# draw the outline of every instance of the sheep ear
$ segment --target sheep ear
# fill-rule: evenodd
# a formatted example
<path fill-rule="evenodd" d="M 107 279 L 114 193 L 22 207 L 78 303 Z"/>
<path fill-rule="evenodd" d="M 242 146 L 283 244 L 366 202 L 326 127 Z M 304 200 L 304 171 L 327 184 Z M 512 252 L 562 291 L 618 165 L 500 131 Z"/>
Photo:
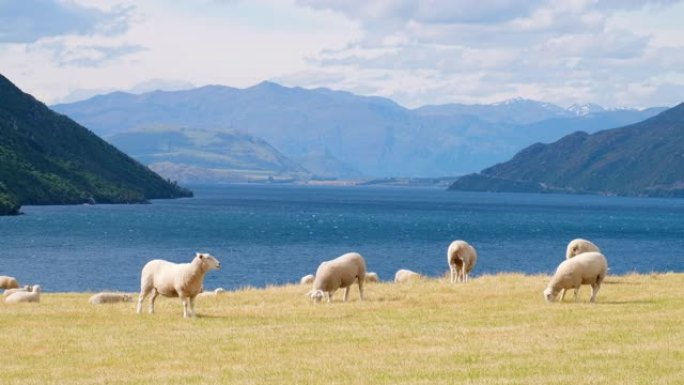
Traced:
<path fill-rule="evenodd" d="M 205 255 L 201 253 L 197 253 L 197 257 L 201 258 L 199 259 L 204 259 Z"/>
<path fill-rule="evenodd" d="M 311 296 L 313 294 L 314 290 L 311 290 L 304 295 L 306 296 Z"/>

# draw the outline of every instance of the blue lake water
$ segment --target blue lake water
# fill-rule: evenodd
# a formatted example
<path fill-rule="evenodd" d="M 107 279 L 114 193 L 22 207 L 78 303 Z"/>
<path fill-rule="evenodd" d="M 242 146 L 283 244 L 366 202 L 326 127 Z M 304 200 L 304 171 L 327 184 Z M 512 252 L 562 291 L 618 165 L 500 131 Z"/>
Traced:
<path fill-rule="evenodd" d="M 369 271 L 376 271 L 383 280 L 391 280 L 397 268 L 406 268 L 437 277 L 447 271 L 446 248 L 453 239 L 465 239 L 477 248 L 479 257 L 473 276 L 502 272 L 551 273 L 563 259 L 567 242 L 577 236 L 595 241 L 608 258 L 611 273 L 684 271 L 684 200 L 555 195 L 451 192 L 429 188 L 228 185 L 224 186 L 193 186 L 196 198 L 156 201 L 148 205 L 31 206 L 23 207 L 24 216 L 0 217 L 0 275 L 13 275 L 23 283 L 40 283 L 46 291 L 139 290 L 139 269 L 150 259 L 160 258 L 178 262 L 188 262 L 196 251 L 209 252 L 222 261 L 223 269 L 208 273 L 204 286 L 231 288 L 295 282 L 299 277 L 314 272 L 320 262 L 350 251 L 359 251 L 366 259 Z"/>

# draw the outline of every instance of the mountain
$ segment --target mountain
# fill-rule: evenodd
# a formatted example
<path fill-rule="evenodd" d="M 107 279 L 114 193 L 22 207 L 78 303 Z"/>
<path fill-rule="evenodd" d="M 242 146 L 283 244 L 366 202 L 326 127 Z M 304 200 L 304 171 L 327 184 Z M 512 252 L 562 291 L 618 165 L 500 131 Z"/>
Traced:
<path fill-rule="evenodd" d="M 310 176 L 309 172 L 283 155 L 266 142 L 243 132 L 203 130 L 183 128 L 151 128 L 117 134 L 105 138 L 106 140 L 164 177 L 184 183 L 202 183 L 304 179 Z"/>
<path fill-rule="evenodd" d="M 485 169 L 481 173 L 464 176 L 450 186 L 451 190 L 557 192 L 606 194 L 610 195 L 684 197 L 684 102 L 647 120 L 623 127 L 601 131 L 594 134 L 576 132 L 550 144 L 537 143 L 516 154 L 510 161 Z"/>
<path fill-rule="evenodd" d="M 507 159 L 523 148 L 537 141 L 552 141 L 578 129 L 589 130 L 609 128 L 639 121 L 652 116 L 654 111 L 617 111 L 612 114 L 626 118 L 607 118 L 606 111 L 582 116 L 552 104 L 523 99 L 514 99 L 490 105 L 461 105 L 455 104 L 407 109 L 386 98 L 362 96 L 324 88 L 310 89 L 284 87 L 272 82 L 264 82 L 242 90 L 223 86 L 207 86 L 190 90 L 169 92 L 158 91 L 136 95 L 119 92 L 98 96 L 80 102 L 52 106 L 58 111 L 66 114 L 104 136 L 152 126 L 167 126 L 242 131 L 266 141 L 283 154 L 318 175 L 352 178 L 361 174 L 372 177 L 408 177 L 419 176 L 430 177 L 467 174 Z"/>
<path fill-rule="evenodd" d="M 56 204 L 144 202 L 148 199 L 191 196 L 191 192 L 167 181 L 107 143 L 88 130 L 65 116 L 55 113 L 30 95 L 24 93 L 6 78 L 0 74 L 0 212 L 7 214 L 18 212 L 18 204 Z"/>

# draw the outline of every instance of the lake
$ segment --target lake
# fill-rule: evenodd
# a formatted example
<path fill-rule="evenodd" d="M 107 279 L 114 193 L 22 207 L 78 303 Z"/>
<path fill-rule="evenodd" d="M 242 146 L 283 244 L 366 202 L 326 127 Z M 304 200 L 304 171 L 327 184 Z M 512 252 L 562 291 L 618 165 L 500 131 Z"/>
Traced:
<path fill-rule="evenodd" d="M 294 282 L 304 275 L 314 273 L 319 263 L 350 251 L 358 251 L 366 258 L 368 270 L 377 272 L 382 280 L 391 280 L 396 269 L 405 268 L 432 276 L 441 276 L 447 271 L 446 250 L 452 240 L 465 239 L 477 249 L 479 258 L 472 276 L 502 272 L 551 273 L 563 259 L 567 242 L 579 236 L 597 243 L 607 257 L 612 274 L 684 271 L 684 200 L 627 198 L 598 196 L 453 192 L 431 188 L 401 187 L 344 187 L 277 185 L 227 185 L 223 186 L 192 186 L 196 198 L 157 201 L 141 205 L 24 206 L 21 217 L 0 217 L 0 275 L 13 275 L 22 283 L 38 283 L 47 291 L 60 291 L 139 290 L 139 272 L 146 261 L 157 258 L 187 263 L 197 251 L 211 253 L 222 262 L 222 269 L 208 273 L 204 287 L 234 288 Z"/>

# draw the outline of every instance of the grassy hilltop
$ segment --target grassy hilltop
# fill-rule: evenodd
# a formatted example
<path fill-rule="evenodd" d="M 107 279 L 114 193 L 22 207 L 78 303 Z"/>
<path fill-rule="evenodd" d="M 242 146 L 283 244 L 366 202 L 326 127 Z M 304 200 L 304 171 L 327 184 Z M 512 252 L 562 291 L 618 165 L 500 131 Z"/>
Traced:
<path fill-rule="evenodd" d="M 295 285 L 262 289 L 247 289 L 197 301 L 198 320 L 183 320 L 178 299 L 159 298 L 156 315 L 136 316 L 133 303 L 97 307 L 87 304 L 88 294 L 44 294 L 40 304 L 8 305 L 0 302 L 0 345 L 4 350 L 2 384 L 462 384 L 681 384 L 684 379 L 684 294 L 684 274 L 633 275 L 608 278 L 597 298 L 598 304 L 587 304 L 589 286 L 580 291 L 582 303 L 572 303 L 572 293 L 564 304 L 546 304 L 541 295 L 549 277 L 507 274 L 478 277 L 466 285 L 451 285 L 443 278 L 400 285 L 368 284 L 366 302 L 358 302 L 358 291 L 353 287 L 350 303 L 341 303 L 340 291 L 334 304 L 309 305 L 304 296 L 309 287 Z"/>

